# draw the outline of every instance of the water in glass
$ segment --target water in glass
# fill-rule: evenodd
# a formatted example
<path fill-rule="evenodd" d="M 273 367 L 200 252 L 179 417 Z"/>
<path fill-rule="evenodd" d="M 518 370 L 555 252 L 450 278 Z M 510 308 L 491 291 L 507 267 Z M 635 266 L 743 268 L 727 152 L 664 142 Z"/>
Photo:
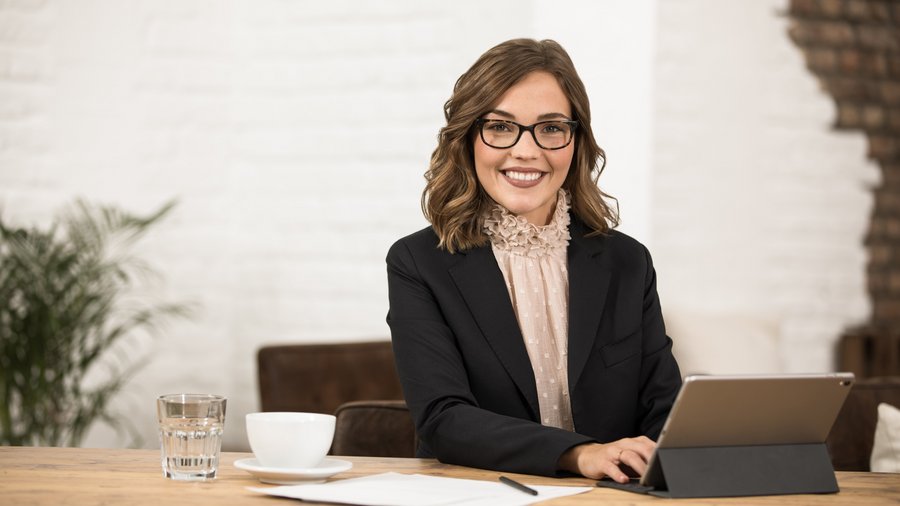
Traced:
<path fill-rule="evenodd" d="M 160 426 L 160 437 L 163 471 L 166 477 L 184 480 L 202 480 L 215 478 L 216 474 L 223 430 L 223 424 L 211 419 L 174 418 L 169 421 L 164 421 Z"/>

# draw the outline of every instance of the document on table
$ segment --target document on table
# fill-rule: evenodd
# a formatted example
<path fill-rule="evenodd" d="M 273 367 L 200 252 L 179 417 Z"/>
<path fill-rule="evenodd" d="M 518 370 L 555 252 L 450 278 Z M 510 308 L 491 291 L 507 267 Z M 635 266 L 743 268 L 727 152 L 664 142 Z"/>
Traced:
<path fill-rule="evenodd" d="M 282 486 L 269 488 L 247 487 L 253 491 L 270 495 L 303 500 L 369 506 L 441 506 L 450 504 L 463 506 L 523 506 L 555 498 L 584 493 L 594 487 L 553 486 L 527 485 L 539 492 L 536 496 L 524 493 L 500 482 L 440 477 L 416 474 L 403 474 L 390 472 L 376 475 L 317 484 Z"/>

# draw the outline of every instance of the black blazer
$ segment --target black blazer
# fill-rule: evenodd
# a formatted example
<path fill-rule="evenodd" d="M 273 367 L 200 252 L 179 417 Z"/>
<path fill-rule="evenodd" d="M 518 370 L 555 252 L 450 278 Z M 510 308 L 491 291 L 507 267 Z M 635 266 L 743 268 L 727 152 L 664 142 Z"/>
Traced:
<path fill-rule="evenodd" d="M 558 458 L 569 448 L 590 441 L 605 442 L 644 435 L 656 440 L 682 381 L 663 322 L 650 255 L 643 245 L 616 230 L 604 236 L 584 237 L 589 230 L 572 215 L 568 250 L 569 304 L 568 380 L 575 433 L 541 425 L 533 372 L 507 288 L 490 245 L 452 254 L 437 248 L 438 238 L 430 227 L 395 242 L 387 256 L 390 308 L 388 315 L 398 373 L 418 432 L 420 457 L 435 457 L 446 463 L 529 474 L 556 475 Z"/>

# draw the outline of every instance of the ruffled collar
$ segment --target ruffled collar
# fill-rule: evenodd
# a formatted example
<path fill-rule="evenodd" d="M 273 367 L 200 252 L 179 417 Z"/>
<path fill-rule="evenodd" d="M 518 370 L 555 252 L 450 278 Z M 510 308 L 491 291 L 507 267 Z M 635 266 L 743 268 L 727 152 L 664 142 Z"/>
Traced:
<path fill-rule="evenodd" d="M 569 214 L 570 204 L 570 198 L 567 191 L 560 189 L 553 216 L 549 224 L 544 226 L 539 226 L 529 223 L 525 218 L 514 215 L 499 204 L 495 205 L 483 218 L 483 229 L 490 239 L 494 247 L 524 256 L 533 257 L 551 253 L 560 248 L 565 249 L 570 238 L 569 230 L 570 218 Z"/>

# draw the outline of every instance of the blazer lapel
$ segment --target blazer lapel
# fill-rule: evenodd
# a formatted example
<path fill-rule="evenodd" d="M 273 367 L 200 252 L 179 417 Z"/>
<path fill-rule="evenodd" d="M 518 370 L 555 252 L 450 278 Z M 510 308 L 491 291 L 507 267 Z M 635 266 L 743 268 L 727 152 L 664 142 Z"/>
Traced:
<path fill-rule="evenodd" d="M 568 378 L 570 390 L 574 389 L 590 354 L 596 338 L 609 287 L 611 272 L 602 266 L 599 257 L 602 252 L 602 240 L 585 239 L 584 235 L 588 232 L 587 228 L 573 216 L 570 227 L 571 238 L 568 249 L 569 295 Z"/>
<path fill-rule="evenodd" d="M 527 400 L 535 418 L 539 418 L 537 395 L 532 368 L 514 310 L 503 277 L 490 246 L 484 246 L 461 253 L 465 257 L 456 264 L 449 271 L 477 324 L 507 372 Z"/>

